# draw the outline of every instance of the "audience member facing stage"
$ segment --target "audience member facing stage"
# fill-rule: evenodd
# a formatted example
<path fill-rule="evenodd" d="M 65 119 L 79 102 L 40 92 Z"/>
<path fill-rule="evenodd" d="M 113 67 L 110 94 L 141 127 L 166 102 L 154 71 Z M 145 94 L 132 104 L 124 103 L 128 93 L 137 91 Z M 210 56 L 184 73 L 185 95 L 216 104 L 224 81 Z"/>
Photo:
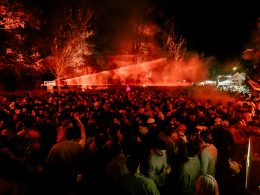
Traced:
<path fill-rule="evenodd" d="M 159 139 L 154 140 L 153 145 L 150 151 L 150 154 L 148 158 L 147 176 L 152 179 L 153 179 L 156 185 L 161 193 L 164 192 L 168 182 L 168 177 L 171 172 L 171 166 L 168 164 L 167 159 L 166 149 L 165 144 L 163 140 L 158 138 Z"/>
<path fill-rule="evenodd" d="M 218 184 L 214 177 L 210 175 L 206 174 L 203 174 L 197 179 L 195 187 L 196 189 L 196 195 L 219 195 Z"/>
<path fill-rule="evenodd" d="M 179 193 L 182 194 L 187 195 L 191 195 L 195 193 L 195 183 L 198 178 L 199 177 L 201 172 L 200 165 L 200 161 L 198 157 L 199 147 L 199 146 L 198 142 L 194 141 L 190 141 L 185 144 L 184 158 L 185 156 L 184 161 L 180 166 L 180 170 L 179 174 L 178 183 Z"/>
<path fill-rule="evenodd" d="M 146 177 L 140 173 L 140 163 L 138 159 L 135 155 L 132 155 L 127 158 L 126 162 L 126 166 L 129 171 L 129 175 L 128 173 L 124 178 L 122 178 L 121 192 L 123 192 L 120 194 L 129 195 L 160 195 L 160 193 L 157 188 L 154 182 L 151 178 Z"/>
<path fill-rule="evenodd" d="M 207 128 L 206 130 L 202 130 L 200 133 L 200 135 L 202 143 L 201 150 L 199 155 L 201 164 L 201 170 L 202 174 L 208 174 L 213 176 L 214 177 L 215 177 L 216 167 L 217 158 L 218 154 L 217 148 L 213 145 L 213 140 L 210 129 L 209 131 Z"/>
<path fill-rule="evenodd" d="M 81 121 L 77 115 L 75 115 L 74 118 L 77 121 L 79 129 L 75 126 L 70 127 L 65 130 L 65 140 L 61 142 L 54 144 L 49 153 L 47 159 L 46 163 L 47 163 L 46 169 L 48 174 L 50 174 L 51 179 L 56 185 L 52 188 L 57 187 L 58 192 L 62 188 L 66 193 L 66 190 L 70 190 L 74 185 L 78 178 L 77 177 L 81 172 L 83 170 L 82 166 L 84 165 L 84 152 L 86 140 L 85 130 L 84 126 Z"/>

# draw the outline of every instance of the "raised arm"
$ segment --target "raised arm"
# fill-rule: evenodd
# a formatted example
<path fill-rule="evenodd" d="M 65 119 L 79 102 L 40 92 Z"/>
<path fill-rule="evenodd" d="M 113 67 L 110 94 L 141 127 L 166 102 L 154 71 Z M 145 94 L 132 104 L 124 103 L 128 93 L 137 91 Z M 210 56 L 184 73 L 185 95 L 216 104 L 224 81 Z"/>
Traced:
<path fill-rule="evenodd" d="M 85 128 L 83 124 L 77 114 L 74 114 L 74 118 L 77 122 L 81 132 L 81 137 L 79 141 L 79 143 L 84 149 L 85 147 L 86 141 L 86 137 Z"/>

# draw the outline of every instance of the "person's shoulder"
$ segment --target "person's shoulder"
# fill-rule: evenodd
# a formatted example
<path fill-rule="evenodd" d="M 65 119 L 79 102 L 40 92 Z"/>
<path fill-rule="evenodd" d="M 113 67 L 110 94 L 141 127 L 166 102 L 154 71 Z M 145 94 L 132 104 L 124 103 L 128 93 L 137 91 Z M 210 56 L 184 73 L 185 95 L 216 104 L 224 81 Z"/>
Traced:
<path fill-rule="evenodd" d="M 218 151 L 217 147 L 213 144 L 211 144 L 211 149 L 215 151 Z"/>
<path fill-rule="evenodd" d="M 58 142 L 54 144 L 52 148 L 55 149 L 65 148 L 66 146 L 70 146 L 71 147 L 73 145 L 79 145 L 77 142 L 69 140 L 63 140 L 65 141 Z"/>
<path fill-rule="evenodd" d="M 60 146 L 61 148 L 64 143 L 64 141 L 60 142 L 55 143 L 52 147 L 52 150 L 56 150 L 60 148 Z"/>
<path fill-rule="evenodd" d="M 137 174 L 139 175 L 136 175 L 136 179 L 141 183 L 142 183 L 146 186 L 155 186 L 154 180 L 152 180 L 152 179 L 145 176 L 141 174 Z"/>
<path fill-rule="evenodd" d="M 204 155 L 208 155 L 209 151 L 209 147 L 203 147 L 200 152 L 199 154 L 200 156 Z"/>

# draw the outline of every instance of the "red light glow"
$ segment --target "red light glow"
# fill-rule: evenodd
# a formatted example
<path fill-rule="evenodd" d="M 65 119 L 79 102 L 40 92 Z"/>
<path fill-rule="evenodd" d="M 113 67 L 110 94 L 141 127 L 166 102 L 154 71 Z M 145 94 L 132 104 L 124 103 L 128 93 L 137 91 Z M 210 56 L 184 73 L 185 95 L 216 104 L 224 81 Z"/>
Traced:
<path fill-rule="evenodd" d="M 65 80 L 68 86 L 79 86 L 83 87 L 92 86 L 120 85 L 125 85 L 158 86 L 189 86 L 192 82 L 197 80 L 199 75 L 204 75 L 202 68 L 202 64 L 199 59 L 195 57 L 188 60 L 186 64 L 182 64 L 178 66 L 172 63 L 168 63 L 167 58 L 161 58 L 154 60 L 140 63 L 118 68 L 108 71 L 103 71 L 98 73 L 86 75 Z"/>

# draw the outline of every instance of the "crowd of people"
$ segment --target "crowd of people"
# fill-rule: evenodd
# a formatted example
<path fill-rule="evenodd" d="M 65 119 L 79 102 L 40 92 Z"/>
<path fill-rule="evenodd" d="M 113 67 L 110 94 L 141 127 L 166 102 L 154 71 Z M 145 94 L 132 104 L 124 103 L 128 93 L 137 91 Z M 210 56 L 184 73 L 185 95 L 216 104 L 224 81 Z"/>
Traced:
<path fill-rule="evenodd" d="M 63 93 L 47 93 L 41 96 L 21 95 L 0 96 L 0 194 L 88 194 L 147 194 L 155 195 L 182 194 L 219 195 L 232 193 L 237 194 L 245 194 L 245 168 L 248 140 L 251 135 L 259 134 L 260 101 L 258 95 L 247 98 L 241 96 L 233 102 L 215 101 L 210 99 L 202 100 L 192 96 L 189 88 L 137 87 L 125 88 L 116 86 L 107 89 L 78 91 L 74 91 Z"/>

